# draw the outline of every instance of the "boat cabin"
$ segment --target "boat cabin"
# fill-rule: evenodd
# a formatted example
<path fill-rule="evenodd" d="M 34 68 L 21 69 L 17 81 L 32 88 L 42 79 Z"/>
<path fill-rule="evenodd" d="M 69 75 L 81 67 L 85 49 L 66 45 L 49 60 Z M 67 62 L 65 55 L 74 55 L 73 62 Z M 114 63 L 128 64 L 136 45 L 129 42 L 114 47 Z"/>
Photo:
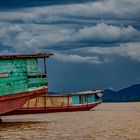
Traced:
<path fill-rule="evenodd" d="M 90 104 L 96 102 L 101 102 L 102 100 L 101 96 L 102 98 L 102 91 L 83 91 L 85 92 L 80 92 L 76 94 L 76 93 L 72 95 L 72 104 L 76 104 L 74 105 L 78 104 L 76 105 L 83 104 Z"/>
<path fill-rule="evenodd" d="M 29 91 L 33 89 L 36 89 L 40 87 L 47 86 L 48 84 L 47 78 L 46 63 L 46 59 L 44 58 L 48 58 L 53 53 L 49 53 L 47 54 L 36 54 L 18 55 L 1 55 L 0 58 L 0 96 L 19 93 Z M 41 59 L 42 59 L 43 63 L 41 64 L 43 65 L 42 68 L 44 69 L 44 73 L 39 73 L 38 60 Z"/>

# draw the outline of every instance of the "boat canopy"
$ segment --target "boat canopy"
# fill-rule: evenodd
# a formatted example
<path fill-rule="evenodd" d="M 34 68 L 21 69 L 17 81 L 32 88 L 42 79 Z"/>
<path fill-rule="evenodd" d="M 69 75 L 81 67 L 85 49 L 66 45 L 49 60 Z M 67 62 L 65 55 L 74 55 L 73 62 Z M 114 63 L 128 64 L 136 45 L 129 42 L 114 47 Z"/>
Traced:
<path fill-rule="evenodd" d="M 4 55 L 0 55 L 0 59 L 5 59 L 18 58 L 48 58 L 50 56 L 55 55 L 51 52 L 47 52 L 49 53 L 43 53 L 29 54 L 14 54 Z"/>
<path fill-rule="evenodd" d="M 89 90 L 85 91 L 78 92 L 66 93 L 58 94 L 60 93 L 54 93 L 52 94 L 51 92 L 46 94 L 48 96 L 71 96 L 84 95 L 95 94 L 99 93 L 103 93 L 103 90 Z"/>

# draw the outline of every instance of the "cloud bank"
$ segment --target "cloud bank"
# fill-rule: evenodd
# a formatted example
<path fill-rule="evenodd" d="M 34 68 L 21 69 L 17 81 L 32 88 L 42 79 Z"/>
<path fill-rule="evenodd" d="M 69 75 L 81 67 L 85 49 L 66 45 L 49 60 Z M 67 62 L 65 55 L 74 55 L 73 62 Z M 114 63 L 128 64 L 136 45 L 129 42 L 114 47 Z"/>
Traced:
<path fill-rule="evenodd" d="M 109 61 L 107 58 L 103 59 L 101 59 L 97 56 L 91 56 L 93 57 L 89 56 L 82 56 L 75 54 L 68 55 L 68 54 L 55 53 L 54 59 L 61 61 L 65 63 L 67 62 L 72 63 L 82 63 L 93 64 L 97 64 L 108 63 Z"/>
<path fill-rule="evenodd" d="M 86 46 L 85 44 L 93 44 L 112 43 L 133 42 L 133 41 L 137 42 L 140 41 L 140 31 L 136 30 L 135 28 L 131 26 L 125 27 L 121 27 L 110 25 L 103 23 L 98 23 L 97 25 L 93 26 L 87 26 L 76 30 L 76 29 L 72 27 L 64 28 L 59 26 L 59 27 L 50 26 L 46 25 L 42 27 L 43 26 L 35 25 L 30 25 L 8 24 L 2 23 L 4 24 L 0 24 L 0 42 L 4 45 L 8 45 L 13 47 L 16 51 L 21 51 L 19 52 L 25 51 L 34 50 L 34 47 L 37 50 L 46 49 L 56 49 L 61 50 L 61 45 L 66 47 L 69 46 L 68 49 L 72 49 L 77 48 L 76 46 L 80 41 L 80 44 L 82 44 Z M 58 46 L 56 47 L 54 48 L 54 46 Z"/>
<path fill-rule="evenodd" d="M 140 61 L 140 42 L 136 42 L 138 43 L 129 43 L 121 44 L 120 46 L 114 47 L 106 47 L 102 48 L 98 47 L 92 47 L 84 49 L 83 51 L 86 51 L 87 53 L 91 53 L 105 55 L 116 55 L 124 57 L 127 57 L 135 60 Z"/>
<path fill-rule="evenodd" d="M 24 8 L 20 10 L 16 11 L 18 10 L 7 12 L 1 12 L 0 19 L 1 20 L 6 20 L 15 21 L 13 20 L 21 21 L 26 23 L 30 22 L 37 23 L 48 23 L 52 22 L 69 21 L 75 19 L 89 19 L 90 17 L 90 20 L 104 19 L 108 19 L 127 20 L 139 20 L 140 18 L 139 14 L 140 12 L 140 1 L 138 0 L 112 0 L 100 0 L 102 1 L 97 1 L 84 3 L 76 4 L 60 5 L 48 6 L 40 7 L 28 8 Z"/>
<path fill-rule="evenodd" d="M 117 55 L 123 57 L 128 57 L 134 60 L 139 60 L 139 54 L 140 30 L 140 0 L 101 0 L 99 1 L 89 1 L 82 3 L 70 3 L 63 5 L 57 4 L 32 7 L 28 8 L 19 8 L 12 10 L 7 9 L 0 12 L 0 44 L 3 52 L 15 52 L 19 53 L 38 52 L 46 51 L 51 50 L 56 52 L 55 59 L 65 62 L 82 63 L 99 64 L 110 62 L 106 56 L 107 55 Z M 77 48 L 81 49 L 85 48 L 85 54 L 83 55 L 76 51 Z M 70 50 L 73 50 L 73 53 L 69 54 Z M 65 50 L 69 51 L 64 53 L 64 49 Z"/>

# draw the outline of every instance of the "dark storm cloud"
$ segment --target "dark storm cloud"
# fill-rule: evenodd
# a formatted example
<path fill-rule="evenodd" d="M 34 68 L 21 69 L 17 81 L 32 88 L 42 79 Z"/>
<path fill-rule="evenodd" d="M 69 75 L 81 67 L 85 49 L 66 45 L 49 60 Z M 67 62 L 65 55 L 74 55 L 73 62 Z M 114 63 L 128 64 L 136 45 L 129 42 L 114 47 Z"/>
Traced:
<path fill-rule="evenodd" d="M 137 62 L 127 58 L 124 58 L 112 56 L 115 60 L 113 63 L 104 63 L 100 65 L 98 64 L 92 64 L 92 65 L 80 63 L 81 64 L 73 63 L 61 63 L 53 60 L 49 60 L 48 62 L 50 67 L 49 67 L 48 71 L 49 77 L 49 81 L 50 87 L 49 85 L 50 90 L 57 91 L 55 92 L 68 91 L 75 91 L 93 89 L 103 89 L 110 88 L 117 89 L 117 90 L 128 86 L 136 83 L 140 83 L 140 71 L 139 73 L 140 66 Z M 67 81 L 66 83 L 66 79 L 68 79 Z"/>
<path fill-rule="evenodd" d="M 138 82 L 140 75 L 139 68 L 140 70 L 140 13 L 140 0 L 68 0 L 70 1 L 62 0 L 7 0 L 1 1 L 0 8 L 0 50 L 1 54 L 14 52 L 19 53 L 26 53 L 39 52 L 54 51 L 55 53 L 54 57 L 50 59 L 48 74 L 49 76 L 50 90 L 65 91 L 94 88 L 106 88 L 110 87 L 114 88 L 118 88 Z M 67 83 L 65 79 L 69 79 Z"/>
<path fill-rule="evenodd" d="M 32 7 L 36 6 L 55 5 L 70 4 L 81 3 L 85 3 L 91 1 L 96 1 L 94 0 L 3 0 L 5 1 L 1 0 L 0 3 L 1 3 L 0 5 L 0 9 L 12 9 L 17 8 Z"/>
<path fill-rule="evenodd" d="M 86 26 L 79 29 L 69 26 L 59 26 L 49 25 L 51 26 L 46 25 L 42 26 L 33 24 L 31 25 L 26 25 L 28 24 L 23 25 L 19 24 L 20 25 L 1 23 L 0 26 L 0 42 L 4 45 L 11 45 L 16 50 L 21 52 L 23 51 L 43 49 L 49 49 L 60 50 L 64 49 L 66 50 L 79 48 L 83 47 L 96 46 L 102 46 L 110 43 L 111 44 L 119 43 L 134 42 L 140 42 L 140 31 L 135 29 L 131 26 L 125 27 L 115 26 L 102 23 L 100 23 L 94 26 Z"/>
<path fill-rule="evenodd" d="M 23 8 L 13 10 L 1 11 L 0 18 L 0 40 L 1 44 L 7 46 L 11 46 L 17 52 L 27 52 L 32 51 L 36 52 L 44 50 L 68 50 L 80 48 L 93 47 L 119 47 L 122 43 L 136 42 L 139 44 L 140 40 L 139 21 L 140 1 L 136 0 L 133 1 L 129 0 L 117 0 L 119 1 L 111 0 L 105 0 L 101 1 L 95 1 L 83 3 L 84 1 L 73 3 L 73 1 L 67 5 L 63 5 L 64 1 L 59 2 L 59 6 L 55 0 L 53 5 L 49 6 L 44 3 L 46 1 L 42 1 L 39 3 L 44 5 L 43 6 L 37 5 L 36 7 L 32 7 L 31 1 L 29 2 L 31 7 L 26 6 Z M 80 60 L 85 63 L 89 61 L 92 65 L 92 59 L 94 63 L 110 62 L 105 60 L 106 58 L 102 60 L 96 55 L 92 57 L 90 56 L 83 56 L 75 53 L 67 55 L 67 53 L 63 54 L 59 51 L 55 58 L 64 61 L 59 58 L 68 58 L 67 61 L 70 62 L 68 59 L 75 61 L 80 63 Z M 39 2 L 34 1 L 35 6 Z M 27 4 L 27 1 L 24 3 Z"/>
<path fill-rule="evenodd" d="M 23 8 L 21 9 L 3 13 L 1 13 L 5 15 L 4 18 L 1 14 L 1 20 L 18 21 L 18 22 L 29 23 L 36 23 L 40 24 L 44 23 L 58 23 L 60 22 L 61 24 L 67 22 L 87 22 L 96 23 L 100 21 L 98 20 L 103 20 L 107 21 L 107 20 L 116 22 L 118 19 L 123 25 L 123 22 L 128 22 L 133 21 L 137 22 L 140 21 L 140 14 L 139 16 L 140 10 L 140 1 L 136 0 L 109 0 L 104 0 L 102 1 L 88 2 L 83 4 L 83 3 L 72 4 L 66 5 L 61 5 L 47 6 L 39 7 L 39 6 L 32 8 Z"/>

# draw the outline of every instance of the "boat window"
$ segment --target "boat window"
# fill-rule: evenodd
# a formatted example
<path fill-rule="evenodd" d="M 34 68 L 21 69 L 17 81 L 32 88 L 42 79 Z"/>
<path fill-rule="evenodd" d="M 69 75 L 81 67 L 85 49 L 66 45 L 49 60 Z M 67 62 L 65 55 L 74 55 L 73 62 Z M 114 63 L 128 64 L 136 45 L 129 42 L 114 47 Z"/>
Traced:
<path fill-rule="evenodd" d="M 97 93 L 99 94 L 95 94 L 95 97 L 96 101 L 100 101 L 102 96 L 102 93 Z"/>
<path fill-rule="evenodd" d="M 35 59 L 35 58 L 33 59 L 27 59 L 27 70 L 28 86 L 30 88 L 43 86 L 47 86 L 48 85 L 47 78 L 46 62 L 47 61 L 43 58 Z"/>
<path fill-rule="evenodd" d="M 79 95 L 79 104 L 82 104 L 91 103 L 95 101 L 95 95 L 90 94 L 88 95 Z"/>
<path fill-rule="evenodd" d="M 39 59 L 38 60 L 38 72 L 43 75 L 47 74 L 46 60 L 47 59 L 41 58 Z"/>
<path fill-rule="evenodd" d="M 80 95 L 79 98 L 79 104 L 83 104 L 83 95 Z"/>
<path fill-rule="evenodd" d="M 80 95 L 79 98 L 79 103 L 82 104 L 87 103 L 87 95 Z"/>
<path fill-rule="evenodd" d="M 84 103 L 87 103 L 87 95 L 84 95 Z"/>

